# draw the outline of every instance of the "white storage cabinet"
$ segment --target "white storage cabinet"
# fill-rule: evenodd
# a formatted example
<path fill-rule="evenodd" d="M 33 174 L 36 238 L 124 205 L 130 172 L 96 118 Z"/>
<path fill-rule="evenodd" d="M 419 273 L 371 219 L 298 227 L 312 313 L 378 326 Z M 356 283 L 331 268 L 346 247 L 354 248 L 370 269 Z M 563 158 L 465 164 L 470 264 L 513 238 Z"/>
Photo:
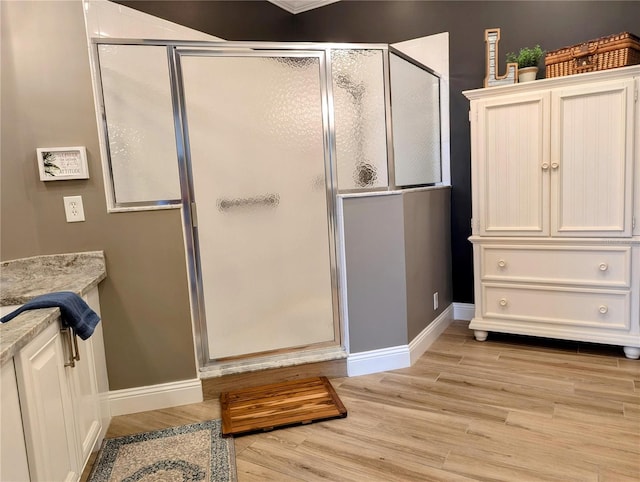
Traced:
<path fill-rule="evenodd" d="M 470 324 L 478 340 L 484 340 L 491 331 L 618 345 L 623 346 L 627 357 L 638 358 L 640 353 L 640 229 L 637 222 L 640 212 L 640 110 L 638 106 L 640 66 L 464 92 L 471 102 L 472 180 L 472 241 L 474 252 L 475 314 Z"/>

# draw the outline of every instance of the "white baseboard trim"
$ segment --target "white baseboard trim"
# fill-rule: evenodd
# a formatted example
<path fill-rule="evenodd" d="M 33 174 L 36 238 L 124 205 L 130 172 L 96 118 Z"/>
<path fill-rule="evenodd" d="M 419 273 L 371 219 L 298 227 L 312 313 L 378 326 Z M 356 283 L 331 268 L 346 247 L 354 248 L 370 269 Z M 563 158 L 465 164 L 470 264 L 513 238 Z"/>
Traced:
<path fill-rule="evenodd" d="M 475 315 L 475 305 L 468 303 L 453 303 L 453 316 L 455 320 L 461 320 L 470 321 Z"/>
<path fill-rule="evenodd" d="M 451 304 L 413 340 L 407 345 L 386 348 L 351 354 L 347 357 L 347 372 L 349 377 L 375 373 L 409 367 L 419 358 L 449 325 L 453 319 L 452 315 L 454 311 Z"/>
<path fill-rule="evenodd" d="M 409 343 L 410 361 L 411 365 L 426 352 L 431 345 L 445 330 L 449 326 L 453 320 L 453 316 L 454 310 L 453 305 L 449 305 L 446 309 Z"/>
<path fill-rule="evenodd" d="M 349 355 L 347 359 L 347 373 L 349 377 L 363 375 L 385 371 L 408 367 L 411 365 L 409 349 L 408 345 L 399 346 L 368 351 Z"/>
<path fill-rule="evenodd" d="M 202 384 L 199 378 L 194 379 L 142 387 L 110 391 L 108 396 L 109 400 L 109 405 L 112 416 L 122 415 L 147 411 L 194 403 L 203 402 Z"/>

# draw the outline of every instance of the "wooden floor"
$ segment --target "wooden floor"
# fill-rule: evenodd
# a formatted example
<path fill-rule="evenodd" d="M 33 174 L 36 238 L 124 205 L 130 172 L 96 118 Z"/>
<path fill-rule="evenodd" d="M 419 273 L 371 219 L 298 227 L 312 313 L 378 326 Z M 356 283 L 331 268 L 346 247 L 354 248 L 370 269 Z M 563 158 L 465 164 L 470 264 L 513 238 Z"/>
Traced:
<path fill-rule="evenodd" d="M 464 322 L 454 322 L 411 368 L 358 377 L 333 379 L 332 383 L 349 412 L 347 418 L 235 438 L 239 481 L 420 481 L 502 480 L 507 481 L 640 481 L 640 361 L 626 360 L 619 348 L 491 334 L 487 342 L 476 342 Z M 217 401 L 211 400 L 203 403 L 113 418 L 107 437 L 116 436 L 220 417 Z"/>

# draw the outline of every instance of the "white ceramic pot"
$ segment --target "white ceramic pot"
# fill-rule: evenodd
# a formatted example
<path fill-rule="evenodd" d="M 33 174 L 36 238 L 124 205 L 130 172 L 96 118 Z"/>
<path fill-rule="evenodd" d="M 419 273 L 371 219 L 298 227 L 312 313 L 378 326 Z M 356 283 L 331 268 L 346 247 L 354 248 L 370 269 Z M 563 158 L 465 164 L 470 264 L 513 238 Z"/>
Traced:
<path fill-rule="evenodd" d="M 518 69 L 518 82 L 524 82 L 536 80 L 538 69 L 537 65 L 532 67 L 529 67 Z"/>

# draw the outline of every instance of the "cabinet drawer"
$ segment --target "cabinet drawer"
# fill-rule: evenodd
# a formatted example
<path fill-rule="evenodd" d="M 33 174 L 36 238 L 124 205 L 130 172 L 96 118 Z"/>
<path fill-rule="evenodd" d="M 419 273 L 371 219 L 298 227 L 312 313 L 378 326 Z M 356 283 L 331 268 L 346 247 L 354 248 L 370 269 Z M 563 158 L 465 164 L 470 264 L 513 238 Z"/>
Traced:
<path fill-rule="evenodd" d="M 628 331 L 630 324 L 630 291 L 624 291 L 585 289 L 581 290 L 568 288 L 516 285 L 482 284 L 482 308 L 483 316 L 488 318 L 518 320 L 530 322 L 558 325 Z"/>
<path fill-rule="evenodd" d="M 513 246 L 495 246 L 482 245 L 481 250 L 481 276 L 484 281 L 512 281 L 611 287 L 630 287 L 631 248 L 627 246 L 604 248 L 597 247 Z"/>

